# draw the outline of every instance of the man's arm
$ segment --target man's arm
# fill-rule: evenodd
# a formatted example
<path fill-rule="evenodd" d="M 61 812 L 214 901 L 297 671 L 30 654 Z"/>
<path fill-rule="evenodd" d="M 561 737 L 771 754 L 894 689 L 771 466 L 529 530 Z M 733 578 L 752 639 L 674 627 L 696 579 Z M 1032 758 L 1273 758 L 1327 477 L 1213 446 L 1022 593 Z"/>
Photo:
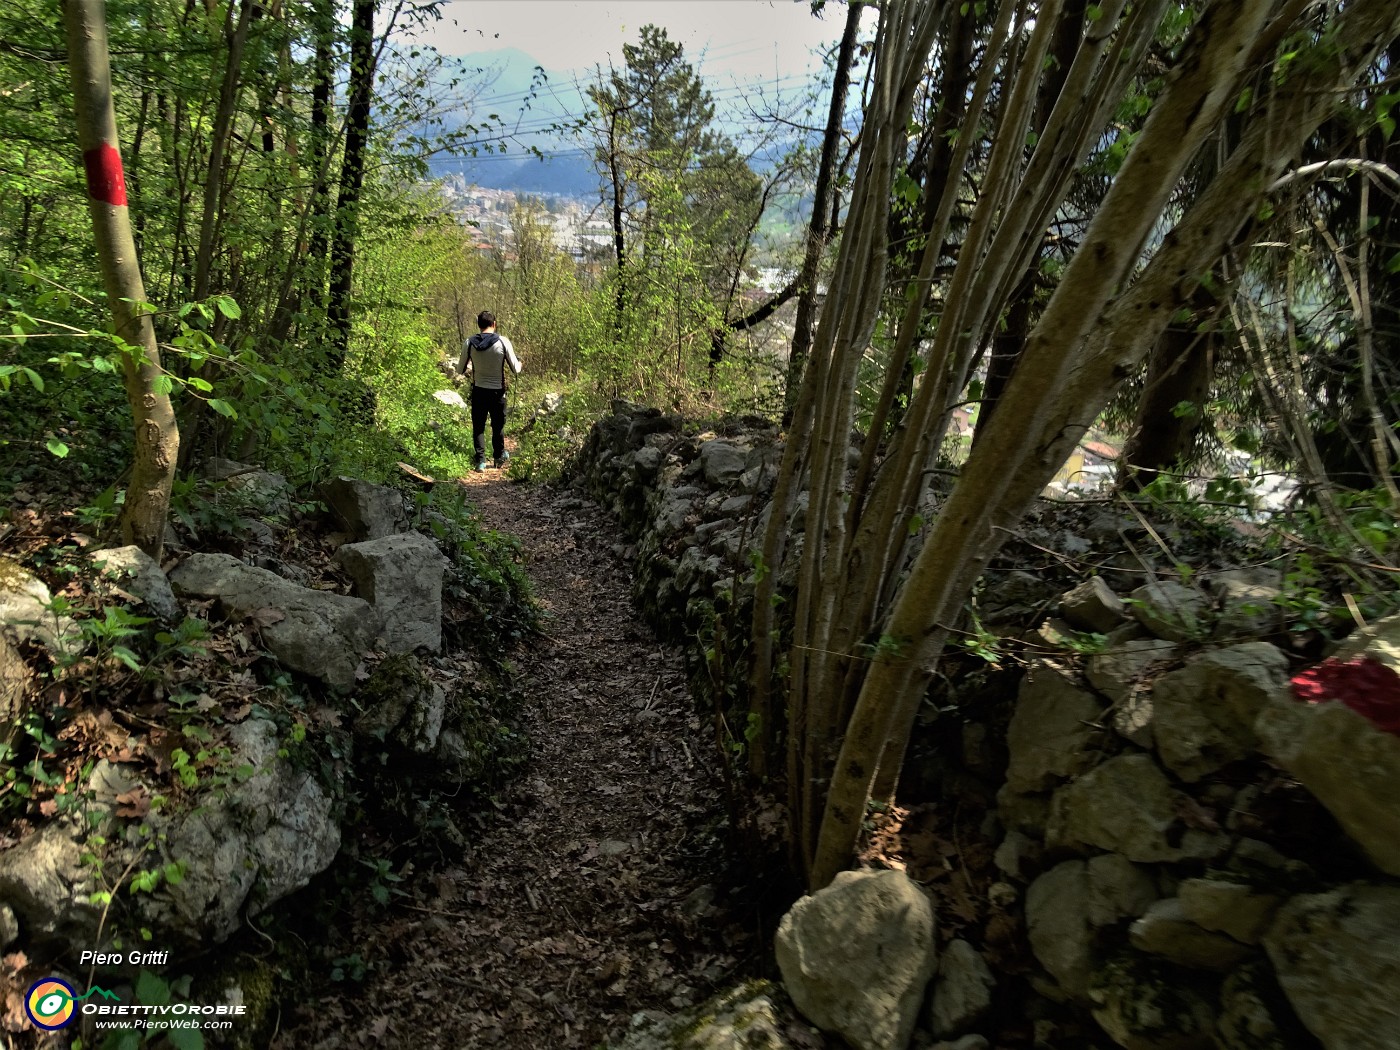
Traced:
<path fill-rule="evenodd" d="M 520 361 L 515 353 L 513 346 L 509 339 L 501 337 L 504 349 L 504 358 L 514 374 L 520 374 L 522 366 Z"/>

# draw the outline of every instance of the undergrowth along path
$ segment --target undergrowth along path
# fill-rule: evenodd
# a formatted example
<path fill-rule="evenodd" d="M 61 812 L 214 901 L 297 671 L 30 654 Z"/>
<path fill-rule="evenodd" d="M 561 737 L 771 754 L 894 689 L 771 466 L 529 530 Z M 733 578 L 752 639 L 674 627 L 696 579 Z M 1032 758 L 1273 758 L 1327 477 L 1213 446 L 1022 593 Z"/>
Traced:
<path fill-rule="evenodd" d="M 680 651 L 661 644 L 631 610 L 626 552 L 616 525 L 594 506 L 568 493 L 512 483 L 495 470 L 462 481 L 488 527 L 517 538 L 543 613 L 543 632 L 511 653 L 524 699 L 519 723 L 531 742 L 526 773 L 500 793 L 464 859 L 452 867 L 412 874 L 403 885 L 409 894 L 383 911 L 357 917 L 349 938 L 369 970 L 360 986 L 310 1004 L 284 1025 L 275 1047 L 441 1046 L 519 1050 L 597 1046 L 636 1010 L 680 1010 L 758 969 L 762 948 L 745 893 L 727 886 L 723 786 L 713 762 L 713 740 L 689 697 Z"/>

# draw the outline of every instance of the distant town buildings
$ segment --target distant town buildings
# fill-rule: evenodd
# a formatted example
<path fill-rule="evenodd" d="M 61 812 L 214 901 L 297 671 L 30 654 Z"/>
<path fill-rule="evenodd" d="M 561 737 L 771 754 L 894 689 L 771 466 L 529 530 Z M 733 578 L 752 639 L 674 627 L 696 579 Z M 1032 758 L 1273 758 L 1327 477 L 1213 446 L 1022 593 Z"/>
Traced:
<path fill-rule="evenodd" d="M 508 251 L 515 240 L 510 220 L 517 206 L 525 200 L 536 200 L 543 209 L 538 218 L 551 226 L 554 245 L 561 251 L 580 261 L 597 258 L 612 251 L 612 232 L 607 220 L 594 217 L 595 203 L 568 197 L 524 194 L 511 190 L 491 189 L 469 184 L 462 175 L 447 175 L 437 184 L 452 213 L 464 225 L 470 225 L 479 232 L 479 247 Z"/>

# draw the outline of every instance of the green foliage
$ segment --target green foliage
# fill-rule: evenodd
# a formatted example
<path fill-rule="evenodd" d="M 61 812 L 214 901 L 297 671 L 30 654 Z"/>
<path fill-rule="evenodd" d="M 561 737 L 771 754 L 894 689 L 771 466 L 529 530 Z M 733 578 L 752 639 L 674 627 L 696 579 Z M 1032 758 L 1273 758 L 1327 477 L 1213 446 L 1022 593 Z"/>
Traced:
<path fill-rule="evenodd" d="M 552 412 L 537 409 L 515 427 L 519 443 L 511 462 L 511 476 L 529 482 L 551 482 L 557 480 L 570 460 L 581 447 L 594 420 L 605 412 L 605 401 L 592 385 L 584 380 L 565 386 L 558 409 Z M 517 397 L 524 408 L 515 410 L 521 415 L 530 411 L 529 390 L 539 389 L 540 384 L 528 384 Z"/>
<path fill-rule="evenodd" d="M 446 625 L 458 644 L 488 655 L 500 653 L 538 629 L 538 613 L 524 569 L 518 541 L 484 527 L 467 508 L 464 495 L 456 488 L 444 498 L 434 500 L 433 513 L 424 515 L 424 524 L 446 548 L 453 563 L 444 584 L 444 594 L 465 602 L 470 614 L 465 622 Z"/>

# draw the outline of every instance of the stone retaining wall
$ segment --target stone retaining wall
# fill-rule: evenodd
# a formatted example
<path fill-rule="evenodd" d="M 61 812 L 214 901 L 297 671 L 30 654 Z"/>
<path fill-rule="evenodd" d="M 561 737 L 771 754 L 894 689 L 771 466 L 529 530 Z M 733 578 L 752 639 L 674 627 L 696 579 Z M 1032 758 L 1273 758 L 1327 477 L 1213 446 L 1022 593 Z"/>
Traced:
<path fill-rule="evenodd" d="M 983 784 L 1000 879 L 986 891 L 1035 961 L 1031 973 L 990 973 L 976 947 L 960 939 L 927 987 L 934 1006 L 968 987 L 985 988 L 983 1008 L 961 1009 L 958 1025 L 914 994 L 897 1007 L 925 1019 L 913 1037 L 918 1046 L 940 1037 L 978 1046 L 996 985 L 998 1007 L 1036 1018 L 1040 1045 L 1056 1046 L 1054 1017 L 1082 1016 L 1091 1044 L 1141 1050 L 1310 1050 L 1398 1050 L 1400 1042 L 1400 765 L 1400 620 L 1373 625 L 1320 670 L 1308 672 L 1273 643 L 1281 638 L 1279 579 L 1256 571 L 1214 571 L 1202 587 L 1159 581 L 1150 562 L 1118 560 L 1085 580 L 1002 568 L 990 574 L 980 602 L 984 624 L 1037 618 L 1034 640 L 1042 652 L 1018 679 L 998 678 L 997 717 L 976 721 L 965 705 L 923 784 L 936 790 L 961 779 Z M 695 433 L 676 417 L 620 402 L 591 434 L 572 471 L 573 484 L 612 511 L 635 552 L 634 599 L 661 634 L 691 641 L 742 585 L 781 451 L 771 428 Z M 1049 547 L 1082 555 L 1123 526 L 1102 511 L 1086 511 L 1069 532 L 1059 511 Z M 802 973 L 783 973 L 800 1005 L 795 982 L 820 981 L 823 964 L 850 983 L 849 959 L 863 931 L 844 927 L 829 961 L 803 955 Z M 849 1041 L 856 1030 L 909 1032 L 911 1017 L 866 1020 L 840 1029 Z M 797 543 L 804 525 L 800 510 L 791 524 Z M 875 924 L 869 936 L 888 937 L 886 925 Z"/>

